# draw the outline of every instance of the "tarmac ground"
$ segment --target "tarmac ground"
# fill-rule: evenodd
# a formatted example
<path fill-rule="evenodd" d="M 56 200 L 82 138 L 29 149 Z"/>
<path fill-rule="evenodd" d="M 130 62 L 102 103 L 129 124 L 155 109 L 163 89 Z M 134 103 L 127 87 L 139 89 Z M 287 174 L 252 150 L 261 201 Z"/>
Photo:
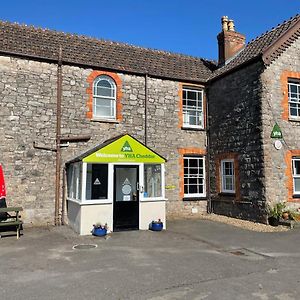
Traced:
<path fill-rule="evenodd" d="M 19 240 L 13 235 L 0 238 L 0 299 L 40 299 L 149 299 L 153 300 L 174 299 L 231 299 L 259 299 L 263 300 L 274 299 L 292 300 L 300 298 L 300 229 L 295 229 L 284 232 L 255 232 L 207 220 L 194 219 L 169 221 L 167 230 L 162 232 L 142 231 L 131 231 L 111 233 L 108 237 L 79 236 L 67 226 L 40 228 L 25 228 Z M 78 249 L 74 249 L 74 245 L 82 245 Z"/>

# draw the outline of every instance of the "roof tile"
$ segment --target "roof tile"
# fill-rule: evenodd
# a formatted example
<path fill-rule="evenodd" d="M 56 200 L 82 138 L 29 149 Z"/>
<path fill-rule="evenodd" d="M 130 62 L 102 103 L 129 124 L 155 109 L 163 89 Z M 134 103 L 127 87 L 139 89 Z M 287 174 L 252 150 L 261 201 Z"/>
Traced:
<path fill-rule="evenodd" d="M 269 31 L 268 31 L 255 39 L 249 42 L 243 50 L 238 53 L 235 57 L 222 67 L 217 70 L 213 74 L 210 79 L 213 79 L 230 71 L 242 65 L 263 54 L 265 50 L 269 47 L 274 43 L 300 20 L 300 15 L 297 15 L 286 21 Z"/>
<path fill-rule="evenodd" d="M 205 82 L 210 77 L 215 66 L 212 62 L 199 58 L 139 47 L 77 35 L 68 34 L 51 30 L 38 28 L 7 22 L 0 22 L 0 53 L 5 52 L 51 60 L 58 60 L 59 47 L 62 46 L 63 53 L 62 59 L 65 63 L 85 65 L 95 68 L 101 68 L 119 71 L 125 71 L 135 73 L 147 73 L 153 76 L 181 80 Z"/>

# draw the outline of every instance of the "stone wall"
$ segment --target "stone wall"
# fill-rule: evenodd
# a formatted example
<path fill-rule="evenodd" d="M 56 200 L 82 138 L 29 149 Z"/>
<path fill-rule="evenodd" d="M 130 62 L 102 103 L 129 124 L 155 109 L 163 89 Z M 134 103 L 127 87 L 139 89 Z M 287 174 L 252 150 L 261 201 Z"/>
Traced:
<path fill-rule="evenodd" d="M 262 90 L 262 86 L 260 80 L 260 74 L 263 68 L 261 63 L 257 62 L 243 68 L 213 82 L 210 87 L 208 93 L 209 102 L 210 140 L 210 168 L 211 192 L 213 212 L 245 219 L 265 221 L 264 212 L 264 203 L 265 199 L 264 184 L 264 173 L 263 152 L 261 134 L 262 127 L 261 120 L 261 106 L 260 102 Z M 239 176 L 236 179 L 236 195 L 221 195 L 219 188 L 220 181 L 219 170 L 219 160 L 224 158 L 235 158 L 235 166 Z"/>
<path fill-rule="evenodd" d="M 38 146 L 55 148 L 56 114 L 57 66 L 53 64 L 0 56 L 0 115 L 1 119 L 0 134 L 1 141 L 0 148 L 0 162 L 3 164 L 7 187 L 7 204 L 12 205 L 19 205 L 24 207 L 23 220 L 28 224 L 39 225 L 48 223 L 52 224 L 54 219 L 55 175 L 55 152 L 44 150 L 34 149 L 33 142 Z M 62 135 L 92 135 L 91 140 L 87 142 L 73 143 L 67 148 L 62 149 L 62 157 L 63 163 L 98 144 L 119 134 L 127 132 L 144 143 L 145 123 L 145 78 L 141 76 L 128 75 L 119 73 L 122 83 L 122 121 L 113 123 L 97 122 L 87 118 L 88 84 L 87 79 L 93 70 L 70 66 L 63 66 L 62 129 Z M 205 149 L 206 131 L 195 131 L 183 130 L 178 126 L 179 118 L 179 95 L 180 83 L 174 81 L 149 78 L 148 87 L 148 103 L 147 116 L 148 146 L 169 160 L 166 165 L 166 185 L 174 187 L 166 191 L 168 216 L 181 214 L 191 213 L 191 207 L 199 207 L 199 211 L 206 210 L 206 201 L 183 202 L 179 195 L 179 148 L 194 148 Z"/>
<path fill-rule="evenodd" d="M 298 39 L 277 59 L 268 67 L 262 75 L 263 91 L 262 103 L 263 117 L 263 144 L 265 156 L 266 190 L 266 198 L 269 203 L 276 202 L 290 201 L 289 206 L 299 207 L 299 199 L 293 199 L 289 193 L 289 189 L 292 189 L 292 180 L 290 171 L 291 169 L 291 158 L 288 152 L 300 150 L 300 122 L 289 120 L 288 116 L 287 87 L 287 79 L 290 77 L 300 79 L 300 40 Z M 282 142 L 283 146 L 281 150 L 276 150 L 274 146 L 274 140 L 270 137 L 275 122 L 280 126 L 283 136 Z"/>

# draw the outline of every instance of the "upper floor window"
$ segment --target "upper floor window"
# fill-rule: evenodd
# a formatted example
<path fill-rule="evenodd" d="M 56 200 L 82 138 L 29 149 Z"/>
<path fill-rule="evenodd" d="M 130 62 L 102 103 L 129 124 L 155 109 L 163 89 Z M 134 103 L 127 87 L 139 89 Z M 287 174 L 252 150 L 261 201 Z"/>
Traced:
<path fill-rule="evenodd" d="M 203 128 L 204 126 L 203 109 L 203 90 L 190 87 L 183 87 L 182 103 L 183 107 L 183 127 L 199 128 Z"/>
<path fill-rule="evenodd" d="M 95 118 L 112 119 L 116 119 L 116 84 L 112 78 L 106 75 L 101 75 L 94 80 L 93 85 L 93 117 Z"/>
<path fill-rule="evenodd" d="M 293 184 L 293 194 L 295 195 L 299 195 L 300 193 L 300 157 L 295 157 L 293 158 L 292 159 L 292 166 Z"/>
<path fill-rule="evenodd" d="M 289 114 L 290 118 L 300 118 L 300 81 L 298 80 L 289 80 L 288 83 L 288 94 L 289 110 Z"/>
<path fill-rule="evenodd" d="M 204 197 L 205 195 L 205 162 L 204 157 L 186 156 L 184 158 L 184 197 Z"/>
<path fill-rule="evenodd" d="M 234 160 L 232 159 L 227 159 L 225 160 L 221 160 L 221 192 L 228 193 L 235 193 L 235 177 L 234 164 Z"/>

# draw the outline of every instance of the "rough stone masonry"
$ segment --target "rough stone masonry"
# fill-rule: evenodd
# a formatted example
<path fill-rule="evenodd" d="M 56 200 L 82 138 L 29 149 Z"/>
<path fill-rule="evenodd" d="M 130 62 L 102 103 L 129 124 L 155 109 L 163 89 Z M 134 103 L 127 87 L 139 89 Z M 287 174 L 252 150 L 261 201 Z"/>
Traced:
<path fill-rule="evenodd" d="M 54 217 L 55 175 L 55 152 L 46 150 L 34 149 L 33 143 L 41 147 L 55 148 L 57 65 L 23 59 L 0 56 L 0 88 L 1 106 L 0 113 L 3 125 L 0 130 L 2 142 L 0 146 L 1 159 L 5 172 L 8 197 L 6 202 L 10 205 L 19 205 L 24 207 L 23 219 L 25 223 L 37 225 L 53 223 Z M 62 163 L 99 144 L 105 140 L 126 132 L 132 135 L 142 142 L 144 141 L 145 113 L 145 77 L 118 73 L 122 83 L 122 122 L 97 122 L 86 118 L 88 96 L 87 92 L 88 84 L 87 79 L 93 70 L 71 66 L 63 66 L 62 107 L 62 135 L 91 135 L 90 141 L 70 144 L 68 148 L 62 150 Z M 167 215 L 190 214 L 192 207 L 198 207 L 200 212 L 206 210 L 206 201 L 183 202 L 179 195 L 179 177 L 180 169 L 179 162 L 180 156 L 178 149 L 196 147 L 205 150 L 206 133 L 202 131 L 194 131 L 182 130 L 179 126 L 179 95 L 180 83 L 175 81 L 150 78 L 148 80 L 147 124 L 147 145 L 168 160 L 166 164 L 166 184 L 173 188 L 166 191 L 167 203 Z"/>

